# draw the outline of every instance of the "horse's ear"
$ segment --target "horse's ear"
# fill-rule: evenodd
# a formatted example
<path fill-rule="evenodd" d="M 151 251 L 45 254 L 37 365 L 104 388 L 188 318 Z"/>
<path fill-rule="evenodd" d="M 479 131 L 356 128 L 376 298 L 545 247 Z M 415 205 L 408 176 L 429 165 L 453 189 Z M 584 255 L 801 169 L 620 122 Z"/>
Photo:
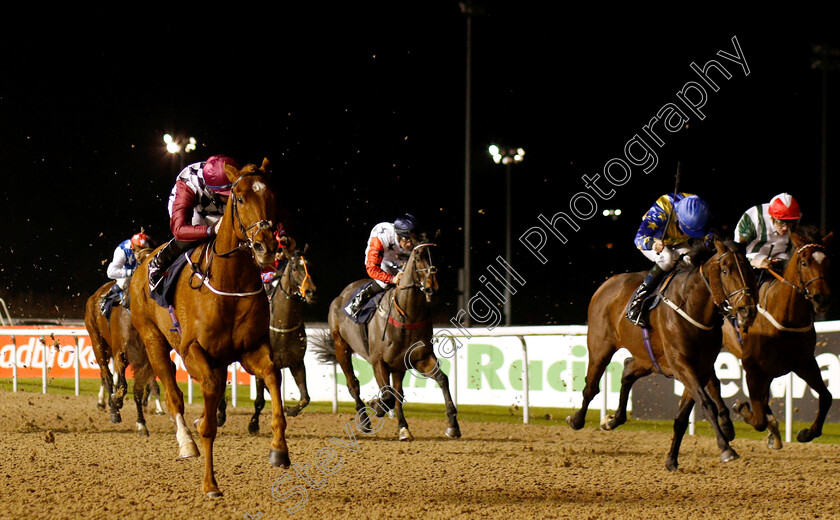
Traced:
<path fill-rule="evenodd" d="M 833 231 L 832 231 L 822 238 L 822 244 L 826 247 L 828 247 L 831 243 L 833 239 Z"/>
<path fill-rule="evenodd" d="M 262 164 L 259 169 L 262 173 L 267 174 L 269 174 L 270 170 L 269 160 L 266 158 L 264 158 Z"/>
<path fill-rule="evenodd" d="M 434 237 L 436 240 L 440 237 L 441 233 L 441 229 L 437 229 L 435 233 Z"/>
<path fill-rule="evenodd" d="M 306 255 L 308 252 L 309 248 L 309 244 L 307 242 L 304 246 L 303 250 L 303 254 Z"/>
<path fill-rule="evenodd" d="M 727 252 L 727 250 L 726 246 L 723 241 L 722 242 L 719 238 L 715 237 L 714 240 L 714 244 L 716 249 L 718 253 L 723 254 Z"/>
<path fill-rule="evenodd" d="M 245 168 L 240 171 L 234 166 L 228 163 L 225 163 L 225 173 L 228 179 L 231 183 L 235 182 L 244 172 L 245 174 Z"/>
<path fill-rule="evenodd" d="M 794 231 L 790 231 L 790 236 L 791 240 L 795 246 L 797 248 L 801 247 L 805 245 L 805 241 L 799 234 Z"/>

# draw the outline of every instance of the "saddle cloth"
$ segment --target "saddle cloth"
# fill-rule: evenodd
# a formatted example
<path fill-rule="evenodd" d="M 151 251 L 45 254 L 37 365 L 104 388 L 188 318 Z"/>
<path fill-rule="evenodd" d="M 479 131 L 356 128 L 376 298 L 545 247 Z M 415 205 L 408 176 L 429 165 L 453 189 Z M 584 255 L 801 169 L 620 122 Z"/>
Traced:
<path fill-rule="evenodd" d="M 348 313 L 345 305 L 344 310 L 345 314 L 353 320 L 356 324 L 364 325 L 368 323 L 374 314 L 379 303 L 387 291 L 383 291 L 375 295 L 366 301 L 355 317 L 354 317 Z M 359 287 L 351 296 L 350 301 L 352 301 L 361 291 L 372 283 L 376 283 L 372 281 Z"/>
<path fill-rule="evenodd" d="M 194 249 L 191 249 L 184 254 L 179 255 L 176 259 L 164 274 L 161 280 L 154 290 L 150 290 L 150 296 L 160 306 L 167 308 L 173 304 L 176 285 L 180 272 L 188 262 L 188 260 Z"/>

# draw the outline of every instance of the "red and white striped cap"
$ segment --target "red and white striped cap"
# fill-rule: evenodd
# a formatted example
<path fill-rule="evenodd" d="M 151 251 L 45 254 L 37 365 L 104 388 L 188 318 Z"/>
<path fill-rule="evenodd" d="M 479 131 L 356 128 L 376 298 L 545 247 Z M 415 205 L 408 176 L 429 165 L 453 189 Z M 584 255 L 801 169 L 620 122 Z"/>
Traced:
<path fill-rule="evenodd" d="M 789 193 L 782 193 L 773 197 L 769 205 L 768 211 L 771 217 L 780 220 L 795 220 L 801 218 L 801 213 L 797 202 Z"/>

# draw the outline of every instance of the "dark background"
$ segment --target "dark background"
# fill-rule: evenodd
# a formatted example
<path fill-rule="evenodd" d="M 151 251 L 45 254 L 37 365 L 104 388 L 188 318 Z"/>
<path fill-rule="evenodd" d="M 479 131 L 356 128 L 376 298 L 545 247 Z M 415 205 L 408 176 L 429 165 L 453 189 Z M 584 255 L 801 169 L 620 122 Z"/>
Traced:
<path fill-rule="evenodd" d="M 320 302 L 307 310 L 311 321 L 324 321 L 330 300 L 349 282 L 364 277 L 363 252 L 371 226 L 409 211 L 428 229 L 441 229 L 438 252 L 441 288 L 437 319 L 444 323 L 457 312 L 457 271 L 463 264 L 466 20 L 455 0 L 438 2 L 376 3 L 340 10 L 328 5 L 194 13 L 73 14 L 52 19 L 7 13 L 0 22 L 0 178 L 4 184 L 0 204 L 0 293 L 14 317 L 82 319 L 85 299 L 106 281 L 105 268 L 117 244 L 143 227 L 159 243 L 170 238 L 166 201 L 182 160 L 164 150 L 163 133 L 198 139 L 198 150 L 183 157 L 186 165 L 223 152 L 243 163 L 269 158 L 286 226 L 301 243 L 309 243 Z M 632 242 L 641 217 L 659 195 L 673 190 L 677 162 L 681 164 L 681 189 L 706 197 L 714 212 L 713 226 L 728 236 L 744 210 L 785 190 L 795 195 L 804 211 L 803 223 L 819 224 L 822 72 L 812 69 L 813 44 L 838 41 L 823 5 L 779 13 L 718 8 L 583 11 L 521 2 L 477 2 L 485 12 L 472 18 L 472 291 L 482 288 L 477 279 L 505 248 L 504 168 L 493 163 L 486 149 L 491 143 L 524 147 L 526 161 L 513 167 L 513 238 L 538 223 L 537 215 L 568 211 L 569 198 L 584 187 L 579 177 L 598 173 L 666 102 L 678 103 L 675 93 L 696 76 L 688 66 L 718 59 L 734 76 L 707 100 L 703 122 L 694 117 L 658 151 L 659 166 L 647 176 L 636 168 L 629 182 L 563 245 L 555 241 L 543 250 L 550 262 L 543 266 L 516 240 L 512 264 L 528 283 L 513 299 L 514 324 L 584 324 L 590 295 L 609 274 L 649 267 Z M 840 74 L 828 72 L 828 228 L 837 228 L 838 212 L 834 210 L 836 121 L 840 121 Z M 746 78 L 739 66 L 716 56 L 718 49 L 733 53 L 732 36 L 737 36 L 752 73 Z M 599 215 L 607 206 L 623 209 L 616 221 Z"/>

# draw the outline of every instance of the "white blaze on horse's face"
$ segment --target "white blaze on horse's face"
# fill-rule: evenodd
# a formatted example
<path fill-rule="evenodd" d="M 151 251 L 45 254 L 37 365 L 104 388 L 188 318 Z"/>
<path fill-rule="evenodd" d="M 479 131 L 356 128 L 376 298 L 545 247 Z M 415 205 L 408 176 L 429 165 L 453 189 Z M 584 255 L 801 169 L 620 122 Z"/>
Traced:
<path fill-rule="evenodd" d="M 815 251 L 812 255 L 813 260 L 819 265 L 821 265 L 823 261 L 824 261 L 826 257 L 826 253 L 819 251 Z"/>
<path fill-rule="evenodd" d="M 252 183 L 252 188 L 254 192 L 258 194 L 262 194 L 265 190 L 266 186 L 262 181 L 256 180 L 256 181 Z"/>

